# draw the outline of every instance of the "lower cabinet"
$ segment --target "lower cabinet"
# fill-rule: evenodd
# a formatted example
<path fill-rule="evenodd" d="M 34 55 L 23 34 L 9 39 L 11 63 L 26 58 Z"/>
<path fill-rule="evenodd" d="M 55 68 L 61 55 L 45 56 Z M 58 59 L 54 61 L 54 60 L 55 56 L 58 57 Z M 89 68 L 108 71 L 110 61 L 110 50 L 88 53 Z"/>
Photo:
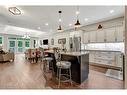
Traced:
<path fill-rule="evenodd" d="M 97 63 L 109 65 L 109 64 L 113 66 L 120 67 L 122 67 L 122 62 L 123 64 L 122 57 L 123 59 L 122 54 L 121 52 L 109 52 L 105 51 L 107 52 L 97 51 L 90 51 L 90 55 L 88 56 L 90 56 L 89 61 L 93 63 Z"/>
<path fill-rule="evenodd" d="M 106 67 L 105 66 L 107 67 L 105 68 L 109 68 L 106 73 L 107 77 L 108 76 L 122 80 L 123 80 L 123 76 L 121 75 L 123 72 L 123 54 L 120 52 L 111 52 L 105 51 L 107 52 L 99 51 L 89 51 L 89 60 L 90 64 L 95 65 L 93 64 L 100 66 L 98 65 Z M 113 69 L 111 69 L 112 66 Z"/>

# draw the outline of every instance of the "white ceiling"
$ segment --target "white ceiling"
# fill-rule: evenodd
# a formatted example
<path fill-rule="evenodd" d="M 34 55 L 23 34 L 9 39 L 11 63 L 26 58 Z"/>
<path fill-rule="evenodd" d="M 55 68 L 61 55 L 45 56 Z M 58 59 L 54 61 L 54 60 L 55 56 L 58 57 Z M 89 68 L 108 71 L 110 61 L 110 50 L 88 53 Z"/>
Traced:
<path fill-rule="evenodd" d="M 76 14 L 75 14 L 77 7 L 75 6 L 15 6 L 21 10 L 22 14 L 18 16 L 16 16 L 10 13 L 7 8 L 9 6 L 0 6 L 0 23 L 6 24 L 9 25 L 15 25 L 13 26 L 28 28 L 41 31 L 44 32 L 49 33 L 53 31 L 53 32 L 57 32 L 56 31 L 58 27 L 58 21 L 59 17 L 58 12 L 60 9 L 62 12 L 62 26 L 64 30 L 69 29 L 75 27 L 73 26 L 76 21 Z M 115 18 L 119 17 L 124 15 L 124 7 L 122 6 L 79 6 L 79 9 L 80 13 L 79 18 L 81 22 L 82 25 L 86 25 L 98 22 Z M 114 10 L 114 13 L 111 14 L 109 11 L 111 10 Z M 88 18 L 88 21 L 83 20 L 86 18 Z M 44 24 L 46 23 L 50 24 L 47 26 Z M 69 24 L 72 24 L 72 26 L 69 26 Z M 40 27 L 40 29 L 37 28 Z"/>
<path fill-rule="evenodd" d="M 18 27 L 7 25 L 0 24 L 0 33 L 2 34 L 6 34 L 17 35 L 22 36 L 27 34 L 28 35 L 31 37 L 39 37 L 41 35 L 45 34 L 45 32 L 35 30 L 24 28 Z"/>

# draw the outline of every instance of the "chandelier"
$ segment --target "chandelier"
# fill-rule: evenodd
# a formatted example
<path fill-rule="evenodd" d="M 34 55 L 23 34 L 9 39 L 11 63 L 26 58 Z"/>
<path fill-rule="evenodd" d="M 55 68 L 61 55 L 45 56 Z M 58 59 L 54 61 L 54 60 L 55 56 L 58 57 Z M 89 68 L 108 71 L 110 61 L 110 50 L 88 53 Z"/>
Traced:
<path fill-rule="evenodd" d="M 16 7 L 9 7 L 8 10 L 10 12 L 14 15 L 20 15 L 21 13 L 21 11 Z"/>
<path fill-rule="evenodd" d="M 30 37 L 26 32 L 25 36 L 24 34 L 22 38 L 25 39 L 30 39 Z"/>
<path fill-rule="evenodd" d="M 63 31 L 62 28 L 61 23 L 62 19 L 61 21 L 61 15 L 62 11 L 58 11 L 59 15 L 59 25 L 57 30 L 58 32 L 62 32 Z"/>

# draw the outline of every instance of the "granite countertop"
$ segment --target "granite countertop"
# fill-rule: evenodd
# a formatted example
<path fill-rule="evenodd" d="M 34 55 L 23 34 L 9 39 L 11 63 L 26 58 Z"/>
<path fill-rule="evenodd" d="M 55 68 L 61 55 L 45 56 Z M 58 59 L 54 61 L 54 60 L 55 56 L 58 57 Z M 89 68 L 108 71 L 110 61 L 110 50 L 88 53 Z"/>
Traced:
<path fill-rule="evenodd" d="M 61 52 L 61 54 L 74 56 L 81 56 L 86 54 L 90 54 L 86 51 L 82 51 L 76 52 L 70 52 L 66 51 L 68 52 Z M 44 52 L 50 53 L 54 53 L 53 50 L 48 50 Z"/>

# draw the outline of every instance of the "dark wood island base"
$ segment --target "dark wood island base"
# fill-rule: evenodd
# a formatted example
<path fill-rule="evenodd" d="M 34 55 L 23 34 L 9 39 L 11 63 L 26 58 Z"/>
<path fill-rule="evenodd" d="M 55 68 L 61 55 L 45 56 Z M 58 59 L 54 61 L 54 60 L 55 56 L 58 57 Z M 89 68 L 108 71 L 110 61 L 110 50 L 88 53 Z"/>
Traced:
<path fill-rule="evenodd" d="M 61 55 L 61 60 L 67 61 L 71 62 L 71 66 L 72 80 L 73 81 L 80 84 L 88 78 L 89 70 L 89 53 L 87 52 L 62 52 Z M 50 51 L 45 51 L 49 54 L 48 55 L 53 57 L 54 58 L 53 62 L 55 67 L 53 68 L 55 68 L 55 73 L 56 71 L 56 66 L 55 66 L 56 62 L 55 60 L 54 53 Z"/>

